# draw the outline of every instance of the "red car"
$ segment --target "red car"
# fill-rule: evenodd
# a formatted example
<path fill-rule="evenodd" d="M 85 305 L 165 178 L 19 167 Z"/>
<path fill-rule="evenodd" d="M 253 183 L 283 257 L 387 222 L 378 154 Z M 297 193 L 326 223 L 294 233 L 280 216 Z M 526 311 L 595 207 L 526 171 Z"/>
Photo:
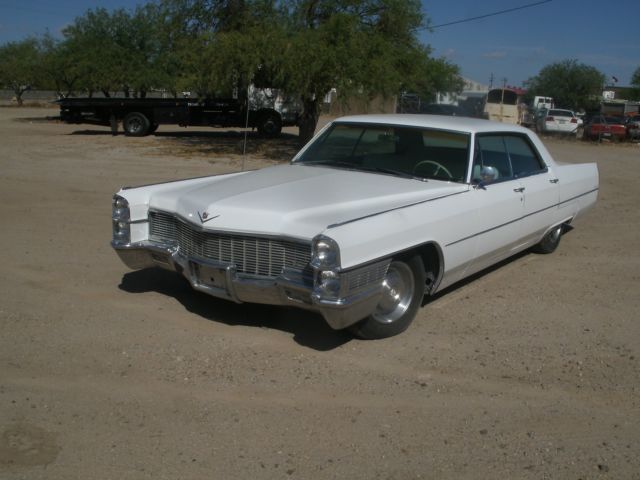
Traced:
<path fill-rule="evenodd" d="M 613 141 L 621 141 L 625 139 L 627 135 L 627 130 L 623 120 L 619 118 L 615 117 L 600 115 L 595 115 L 584 128 L 584 132 L 583 139 L 598 140 L 605 138 L 610 139 Z"/>

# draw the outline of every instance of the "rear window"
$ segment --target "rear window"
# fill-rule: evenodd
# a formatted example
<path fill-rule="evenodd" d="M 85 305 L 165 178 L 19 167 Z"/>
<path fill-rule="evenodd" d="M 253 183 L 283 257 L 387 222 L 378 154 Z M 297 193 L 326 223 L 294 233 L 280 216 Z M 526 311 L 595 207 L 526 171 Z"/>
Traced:
<path fill-rule="evenodd" d="M 555 109 L 549 111 L 548 115 L 553 116 L 563 116 L 572 117 L 574 116 L 572 111 L 564 110 L 559 110 Z"/>

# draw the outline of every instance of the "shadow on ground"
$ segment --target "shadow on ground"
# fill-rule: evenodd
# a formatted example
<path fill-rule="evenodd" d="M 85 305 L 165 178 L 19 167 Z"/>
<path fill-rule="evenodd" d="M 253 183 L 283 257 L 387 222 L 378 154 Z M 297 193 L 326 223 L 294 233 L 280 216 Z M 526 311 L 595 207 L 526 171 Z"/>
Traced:
<path fill-rule="evenodd" d="M 162 142 L 162 146 L 168 149 L 171 154 L 178 155 L 200 155 L 204 156 L 221 155 L 225 156 L 245 154 L 275 161 L 290 161 L 300 149 L 299 136 L 287 133 L 281 133 L 278 137 L 272 138 L 263 136 L 254 131 L 247 132 L 245 148 L 245 136 L 243 131 L 230 130 L 226 131 L 210 131 L 189 129 L 188 131 L 175 131 L 157 132 L 152 135 Z M 112 136 L 111 130 L 106 129 L 87 129 L 74 131 L 69 135 L 79 135 Z M 117 135 L 124 135 L 121 130 Z"/>
<path fill-rule="evenodd" d="M 290 161 L 300 149 L 299 137 L 293 134 L 283 133 L 273 138 L 263 136 L 255 132 L 247 132 L 245 145 L 245 133 L 240 131 L 190 131 L 181 132 L 157 132 L 155 136 L 164 140 L 176 148 L 204 155 L 242 155 L 246 150 L 246 154 L 276 161 Z"/>
<path fill-rule="evenodd" d="M 193 290 L 184 278 L 175 273 L 155 268 L 150 268 L 125 274 L 118 288 L 129 293 L 157 292 L 174 298 L 190 312 L 212 321 L 220 322 L 232 326 L 243 326 L 275 329 L 290 333 L 298 344 L 320 351 L 330 351 L 354 339 L 348 332 L 332 330 L 320 315 L 300 309 L 256 304 L 239 304 L 215 298 Z"/>

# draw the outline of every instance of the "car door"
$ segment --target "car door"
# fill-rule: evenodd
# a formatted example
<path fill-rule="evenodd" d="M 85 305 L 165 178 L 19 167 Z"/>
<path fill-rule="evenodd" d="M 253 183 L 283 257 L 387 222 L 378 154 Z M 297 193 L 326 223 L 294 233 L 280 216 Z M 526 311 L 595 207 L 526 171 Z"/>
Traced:
<path fill-rule="evenodd" d="M 505 134 L 503 138 L 512 168 L 514 177 L 520 181 L 523 196 L 521 230 L 523 245 L 537 241 L 553 222 L 555 217 L 554 212 L 558 208 L 559 198 L 558 180 L 554 173 L 544 162 L 540 154 L 525 134 Z"/>
<path fill-rule="evenodd" d="M 521 244 L 523 235 L 521 219 L 523 215 L 524 195 L 524 188 L 519 179 L 514 177 L 503 135 L 487 134 L 476 137 L 471 181 L 475 186 L 473 190 L 473 203 L 476 214 L 473 260 L 467 268 L 466 275 L 480 270 L 506 257 Z"/>

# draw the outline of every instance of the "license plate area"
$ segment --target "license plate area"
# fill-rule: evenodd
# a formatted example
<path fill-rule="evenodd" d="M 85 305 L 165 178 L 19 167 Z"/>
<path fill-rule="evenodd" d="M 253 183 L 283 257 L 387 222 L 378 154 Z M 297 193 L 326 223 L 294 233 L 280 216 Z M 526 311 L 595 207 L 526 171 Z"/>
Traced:
<path fill-rule="evenodd" d="M 192 266 L 195 276 L 196 281 L 201 285 L 226 290 L 227 280 L 227 269 L 223 267 L 217 267 L 193 262 Z"/>

